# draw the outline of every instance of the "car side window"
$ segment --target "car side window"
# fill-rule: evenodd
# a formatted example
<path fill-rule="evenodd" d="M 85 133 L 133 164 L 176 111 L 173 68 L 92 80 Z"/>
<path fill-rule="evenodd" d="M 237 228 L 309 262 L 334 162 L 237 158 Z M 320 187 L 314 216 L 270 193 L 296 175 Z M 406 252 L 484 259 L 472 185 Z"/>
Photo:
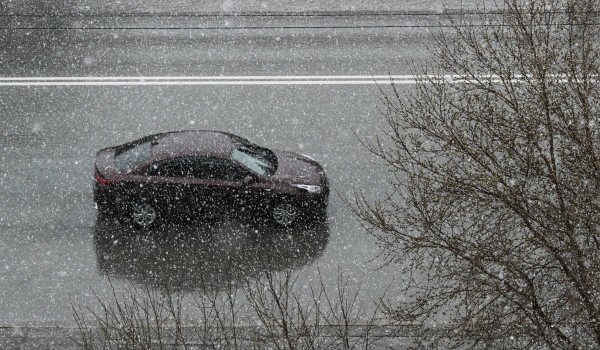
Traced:
<path fill-rule="evenodd" d="M 194 162 L 194 172 L 193 176 L 197 178 L 231 181 L 240 181 L 247 175 L 245 171 L 238 166 L 224 159 L 204 157 L 198 157 Z"/>
<path fill-rule="evenodd" d="M 164 173 L 167 165 L 167 161 L 159 161 L 154 163 L 149 166 L 146 172 L 147 175 L 152 176 L 163 176 Z"/>
<path fill-rule="evenodd" d="M 149 166 L 147 172 L 147 176 L 177 177 L 191 177 L 201 179 L 207 179 L 231 181 L 240 181 L 248 174 L 245 170 L 231 162 L 224 159 L 205 157 L 182 157 L 180 158 L 169 159 L 156 162 Z"/>
<path fill-rule="evenodd" d="M 174 177 L 193 177 L 193 164 L 191 159 L 185 158 L 174 158 L 176 159 L 171 159 L 159 161 L 154 163 L 149 167 L 147 171 L 147 175 L 151 176 Z"/>

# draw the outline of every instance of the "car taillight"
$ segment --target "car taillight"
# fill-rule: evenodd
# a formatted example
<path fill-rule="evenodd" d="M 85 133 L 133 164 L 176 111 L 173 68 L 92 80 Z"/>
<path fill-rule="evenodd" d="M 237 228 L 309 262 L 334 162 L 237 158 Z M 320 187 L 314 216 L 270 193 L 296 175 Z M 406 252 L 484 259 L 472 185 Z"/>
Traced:
<path fill-rule="evenodd" d="M 114 181 L 108 180 L 101 175 L 100 173 L 96 172 L 95 177 L 95 179 L 98 184 L 102 186 L 106 186 L 113 185 L 117 183 L 117 181 Z"/>

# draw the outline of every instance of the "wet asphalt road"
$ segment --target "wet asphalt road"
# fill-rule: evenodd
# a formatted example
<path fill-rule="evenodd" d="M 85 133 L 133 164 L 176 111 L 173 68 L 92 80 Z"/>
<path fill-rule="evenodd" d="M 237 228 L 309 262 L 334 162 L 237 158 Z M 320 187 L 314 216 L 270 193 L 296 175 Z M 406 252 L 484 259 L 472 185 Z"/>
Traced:
<path fill-rule="evenodd" d="M 326 286 L 333 288 L 338 270 L 351 277 L 351 281 L 362 288 L 361 299 L 367 304 L 392 284 L 388 296 L 402 298 L 393 292 L 404 282 L 396 267 L 381 268 L 375 240 L 367 235 L 337 194 L 350 195 L 355 187 L 374 197 L 384 195 L 387 171 L 371 163 L 373 159 L 359 143 L 355 135 L 372 135 L 381 119 L 377 109 L 379 90 L 376 85 L 280 85 L 136 86 L 0 86 L 0 325 L 72 324 L 71 300 L 86 306 L 95 306 L 92 291 L 102 298 L 111 296 L 109 278 L 118 289 L 132 283 L 154 285 L 168 281 L 184 292 L 191 289 L 199 276 L 210 276 L 211 283 L 255 277 L 262 270 L 295 269 L 300 286 L 318 282 L 317 275 L 329 276 Z M 274 18 L 235 18 L 207 28 L 163 29 L 164 23 L 145 18 L 143 24 L 121 21 L 118 29 L 112 22 L 94 29 L 75 18 L 62 19 L 62 29 L 28 29 L 41 25 L 23 20 L 0 31 L 0 77 L 97 76 L 176 76 L 345 75 L 408 74 L 410 61 L 419 64 L 429 58 L 424 46 L 430 42 L 425 29 L 409 24 L 437 22 L 436 18 L 399 17 L 361 19 L 372 25 L 341 28 L 340 21 L 353 22 L 342 18 L 312 18 L 301 29 L 269 24 Z M 197 223 L 185 226 L 165 226 L 145 235 L 97 218 L 92 197 L 92 166 L 96 150 L 152 133 L 182 129 L 211 129 L 229 131 L 268 147 L 292 150 L 312 156 L 324 165 L 332 186 L 328 225 L 284 230 L 238 222 Z M 377 26 L 391 22 L 407 26 Z"/>
<path fill-rule="evenodd" d="M 447 10 L 474 10 L 483 8 L 490 9 L 496 8 L 498 2 L 494 0 L 374 0 L 367 1 L 361 0 L 218 0 L 214 1 L 174 0 L 169 1 L 157 0 L 49 0 L 40 1 L 19 0 L 0 0 L 0 15 L 9 14 L 30 14 L 67 13 L 86 14 L 95 13 L 112 14 L 135 13 L 276 13 L 286 12 L 291 13 L 324 12 L 433 12 L 437 13 Z"/>

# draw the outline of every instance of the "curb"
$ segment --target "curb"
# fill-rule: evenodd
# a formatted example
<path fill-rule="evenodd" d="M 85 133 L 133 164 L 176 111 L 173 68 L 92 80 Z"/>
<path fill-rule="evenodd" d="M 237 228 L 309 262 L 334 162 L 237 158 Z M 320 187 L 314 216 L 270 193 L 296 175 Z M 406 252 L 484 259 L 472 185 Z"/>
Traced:
<path fill-rule="evenodd" d="M 56 349 L 69 350 L 82 348 L 73 341 L 79 338 L 79 329 L 75 327 L 45 326 L 27 326 L 23 327 L 9 326 L 0 326 L 0 348 L 4 350 L 21 349 L 38 350 L 51 350 Z M 349 329 L 349 338 L 368 338 L 373 340 L 371 349 L 401 349 L 406 348 L 414 342 L 414 338 L 419 334 L 421 327 L 412 325 L 403 325 L 393 326 L 385 325 L 363 326 L 356 325 Z M 186 344 L 195 349 L 217 349 L 214 345 L 203 343 L 201 339 L 197 338 L 194 326 L 188 326 L 183 329 L 183 333 L 188 333 Z M 257 333 L 256 327 L 242 326 L 237 331 L 241 342 L 252 340 Z M 320 338 L 336 337 L 341 326 L 321 326 Z"/>

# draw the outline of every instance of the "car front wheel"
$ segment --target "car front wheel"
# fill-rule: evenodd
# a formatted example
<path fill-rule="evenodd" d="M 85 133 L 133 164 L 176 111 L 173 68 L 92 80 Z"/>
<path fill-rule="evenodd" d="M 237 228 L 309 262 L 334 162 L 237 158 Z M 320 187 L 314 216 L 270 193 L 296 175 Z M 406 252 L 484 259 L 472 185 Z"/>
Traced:
<path fill-rule="evenodd" d="M 285 227 L 291 226 L 298 217 L 299 211 L 297 207 L 291 204 L 287 203 L 280 203 L 275 206 L 272 211 L 272 215 L 275 222 L 279 225 Z"/>
<path fill-rule="evenodd" d="M 135 225 L 144 228 L 148 227 L 155 223 L 157 216 L 157 212 L 152 205 L 145 202 L 139 202 L 133 206 L 132 215 L 132 219 Z"/>

